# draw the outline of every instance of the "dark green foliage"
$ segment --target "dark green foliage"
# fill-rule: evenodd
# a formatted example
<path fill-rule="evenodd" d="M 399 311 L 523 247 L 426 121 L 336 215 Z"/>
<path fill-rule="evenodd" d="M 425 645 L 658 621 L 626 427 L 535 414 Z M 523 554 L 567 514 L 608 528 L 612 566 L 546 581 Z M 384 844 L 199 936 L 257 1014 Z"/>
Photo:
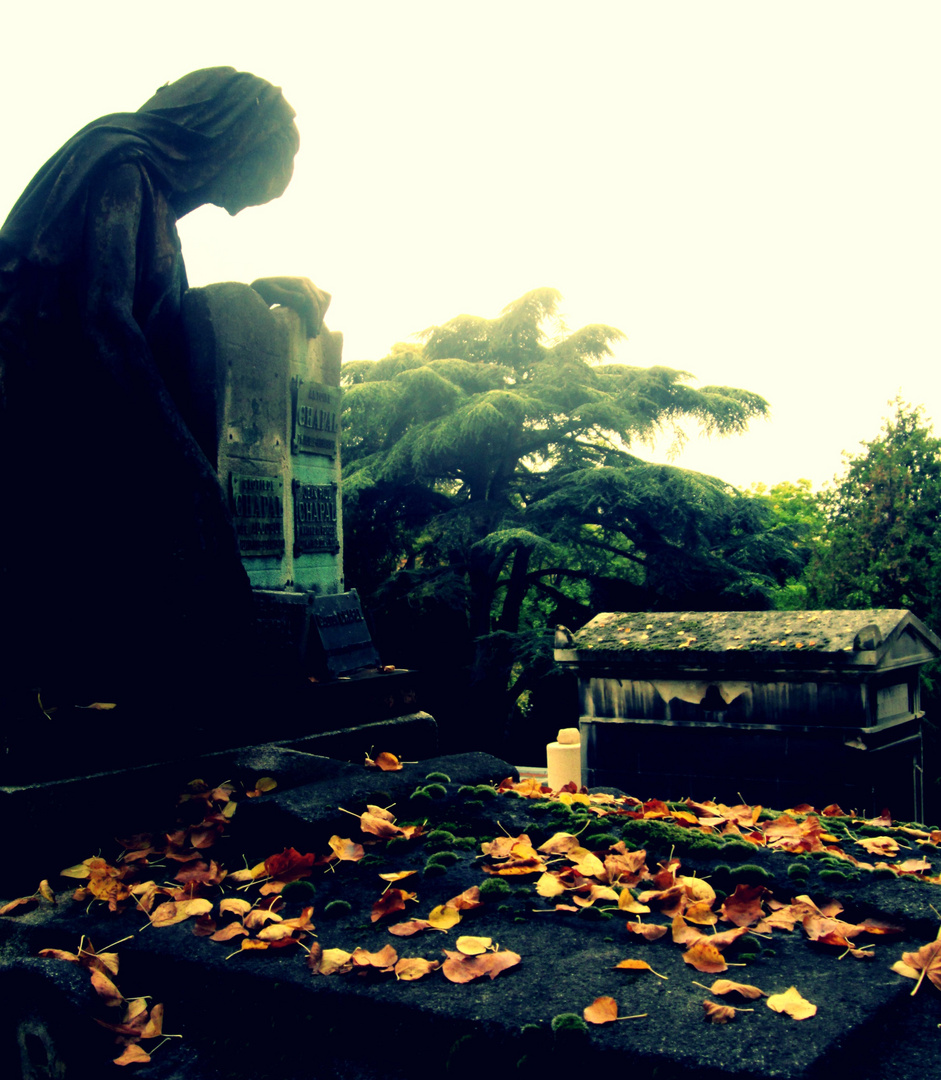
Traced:
<path fill-rule="evenodd" d="M 774 875 L 770 873 L 764 868 L 756 864 L 743 864 L 735 869 L 733 876 L 735 881 L 743 881 L 747 883 L 763 883 L 774 879 Z"/>
<path fill-rule="evenodd" d="M 797 879 L 805 879 L 809 876 L 810 870 L 809 866 L 805 863 L 791 863 L 787 869 L 787 873 L 790 878 Z"/>
<path fill-rule="evenodd" d="M 613 845 L 620 841 L 620 837 L 613 833 L 607 832 L 603 833 L 597 833 L 588 835 L 584 840 L 584 846 L 594 851 L 601 850 L 606 850 Z"/>
<path fill-rule="evenodd" d="M 879 437 L 862 443 L 863 451 L 847 458 L 844 476 L 822 496 L 827 522 L 819 549 L 806 574 L 810 606 L 842 608 L 908 608 L 938 630 L 936 614 L 941 608 L 941 440 L 934 436 L 920 406 L 914 408 L 897 397 L 893 416 L 885 420 Z"/>
<path fill-rule="evenodd" d="M 554 1016 L 551 1022 L 551 1030 L 555 1033 L 563 1033 L 567 1032 L 587 1035 L 589 1030 L 587 1022 L 581 1017 L 573 1013 L 564 1013 Z"/>
<path fill-rule="evenodd" d="M 859 880 L 859 874 L 848 870 L 825 868 L 820 870 L 819 875 L 822 881 L 832 884 L 853 882 Z"/>
<path fill-rule="evenodd" d="M 511 888 L 506 881 L 499 877 L 492 877 L 480 883 L 479 890 L 481 898 L 485 900 L 489 900 L 508 895 L 512 892 Z"/>
<path fill-rule="evenodd" d="M 323 912 L 324 917 L 329 918 L 340 918 L 349 914 L 352 910 L 352 904 L 345 900 L 339 899 L 330 902 L 324 907 Z"/>
<path fill-rule="evenodd" d="M 447 788 L 441 783 L 431 783 L 417 790 L 422 792 L 430 798 L 435 799 L 441 799 L 447 797 Z"/>
<path fill-rule="evenodd" d="M 448 872 L 448 866 L 439 863 L 433 862 L 429 860 L 425 865 L 423 869 L 423 875 L 427 877 L 442 875 Z"/>
<path fill-rule="evenodd" d="M 426 864 L 426 868 L 433 864 L 448 867 L 460 861 L 460 857 L 452 851 L 443 850 L 436 852 L 429 857 Z"/>
<path fill-rule="evenodd" d="M 453 847 L 456 841 L 455 835 L 451 831 L 440 829 L 434 829 L 425 836 L 426 847 L 435 850 Z"/>
<path fill-rule="evenodd" d="M 477 730 L 477 746 L 505 752 L 498 736 L 535 704 L 558 719 L 564 683 L 552 664 L 551 626 L 557 621 L 579 626 L 597 610 L 766 606 L 768 591 L 794 563 L 793 547 L 770 532 L 771 510 L 714 478 L 642 460 L 629 452 L 631 445 L 691 418 L 707 433 L 735 433 L 769 409 L 763 398 L 743 390 L 717 386 L 693 387 L 688 372 L 604 362 L 622 333 L 601 324 L 566 333 L 558 320 L 559 293 L 540 288 L 511 303 L 495 320 L 464 315 L 426 331 L 424 346 L 397 345 L 386 359 L 344 364 L 344 513 L 346 526 L 358 539 L 347 554 L 347 575 L 375 614 L 380 645 L 383 632 L 407 665 L 438 673 L 451 690 L 459 676 L 466 691 L 460 698 Z"/>
<path fill-rule="evenodd" d="M 426 781 L 435 781 L 441 783 L 447 784 L 451 782 L 451 777 L 442 772 L 431 772 L 425 775 Z"/>
<path fill-rule="evenodd" d="M 485 784 L 481 784 L 474 787 L 474 792 L 477 798 L 485 800 L 496 799 L 498 796 L 495 788 Z"/>
<path fill-rule="evenodd" d="M 585 921 L 602 921 L 612 918 L 612 914 L 602 910 L 594 906 L 588 906 L 580 909 L 577 917 Z"/>
<path fill-rule="evenodd" d="M 304 904 L 312 903 L 316 892 L 316 887 L 312 882 L 304 880 L 298 880 L 286 884 L 280 894 L 283 899 L 288 902 L 298 902 Z"/>

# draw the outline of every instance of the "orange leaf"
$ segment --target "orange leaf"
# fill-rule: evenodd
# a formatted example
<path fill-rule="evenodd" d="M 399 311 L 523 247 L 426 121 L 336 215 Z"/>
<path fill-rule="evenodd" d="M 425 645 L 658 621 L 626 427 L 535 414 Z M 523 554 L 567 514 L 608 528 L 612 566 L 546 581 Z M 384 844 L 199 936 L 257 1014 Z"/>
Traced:
<path fill-rule="evenodd" d="M 16 899 L 0 907 L 0 916 L 19 915 L 25 914 L 38 906 L 40 900 L 34 895 Z"/>
<path fill-rule="evenodd" d="M 405 899 L 415 899 L 415 894 L 406 893 L 403 889 L 387 889 L 372 906 L 370 918 L 372 922 L 397 911 L 405 910 Z"/>
<path fill-rule="evenodd" d="M 746 984 L 742 984 L 726 979 L 720 979 L 714 981 L 710 989 L 712 993 L 719 995 L 724 995 L 732 992 L 736 992 L 746 999 L 753 1000 L 759 997 L 764 996 L 764 992 L 757 987 Z"/>
<path fill-rule="evenodd" d="M 627 922 L 626 925 L 627 930 L 650 941 L 656 940 L 665 935 L 668 931 L 668 927 L 662 925 L 650 924 L 645 924 L 639 922 Z"/>
<path fill-rule="evenodd" d="M 113 1063 L 122 1066 L 135 1063 L 148 1063 L 151 1059 L 150 1055 L 136 1043 L 127 1046 L 118 1058 L 113 1059 Z"/>
<path fill-rule="evenodd" d="M 118 1006 L 124 1003 L 124 998 L 114 983 L 100 969 L 92 969 L 91 974 L 91 984 L 107 1006 Z"/>
<path fill-rule="evenodd" d="M 167 901 L 156 908 L 150 918 L 152 926 L 169 926 L 183 921 L 193 916 L 206 914 L 213 908 L 210 900 L 200 898 L 178 901 Z"/>
<path fill-rule="evenodd" d="M 937 939 L 914 952 L 903 953 L 902 963 L 919 973 L 918 978 L 918 984 L 912 992 L 913 996 L 918 989 L 925 975 L 937 987 L 941 990 L 941 929 Z"/>
<path fill-rule="evenodd" d="M 692 944 L 683 955 L 684 962 L 693 966 L 696 970 L 706 973 L 720 973 L 727 970 L 727 965 L 719 950 L 704 937 Z"/>
<path fill-rule="evenodd" d="M 740 927 L 747 927 L 758 921 L 762 915 L 762 900 L 767 896 L 771 896 L 771 891 L 761 885 L 750 885 L 740 882 L 731 896 L 726 898 L 721 907 L 722 917 Z"/>
<path fill-rule="evenodd" d="M 396 978 L 401 981 L 412 981 L 421 978 L 425 975 L 438 969 L 441 965 L 441 961 L 433 961 L 421 958 L 402 958 L 395 964 L 394 971 Z"/>
<path fill-rule="evenodd" d="M 614 969 L 639 970 L 647 970 L 658 977 L 665 980 L 669 977 L 656 973 L 649 964 L 645 961 L 637 959 L 625 959 L 614 965 Z"/>
<path fill-rule="evenodd" d="M 597 1024 L 603 1024 L 617 1020 L 618 1007 L 616 1001 L 608 996 L 602 996 L 595 999 L 592 1004 L 584 1008 L 583 1017 L 588 1023 Z"/>
<path fill-rule="evenodd" d="M 420 919 L 414 919 L 407 921 L 398 923 L 388 928 L 388 932 L 396 936 L 408 937 L 425 930 L 432 929 L 444 930 L 444 927 L 435 926 L 430 920 Z"/>
<path fill-rule="evenodd" d="M 786 992 L 770 996 L 766 1003 L 769 1008 L 780 1013 L 785 1013 L 798 1020 L 809 1018 L 817 1013 L 817 1006 L 811 1003 L 802 997 L 795 987 L 790 987 Z"/>
<path fill-rule="evenodd" d="M 339 860 L 357 862 L 365 856 L 365 851 L 361 844 L 355 843 L 350 839 L 344 839 L 335 834 L 330 838 L 328 842 L 331 849 Z"/>
<path fill-rule="evenodd" d="M 369 952 L 361 948 L 357 947 L 351 955 L 350 960 L 354 967 L 374 967 L 384 971 L 389 971 L 393 969 L 398 959 L 397 953 L 392 944 L 388 944 L 376 952 Z"/>
<path fill-rule="evenodd" d="M 442 972 L 449 981 L 457 983 L 465 983 L 487 974 L 492 979 L 502 971 L 519 963 L 521 959 L 519 955 L 508 950 L 487 953 L 479 956 L 466 956 L 459 952 L 443 950 L 447 958 L 442 967 Z"/>

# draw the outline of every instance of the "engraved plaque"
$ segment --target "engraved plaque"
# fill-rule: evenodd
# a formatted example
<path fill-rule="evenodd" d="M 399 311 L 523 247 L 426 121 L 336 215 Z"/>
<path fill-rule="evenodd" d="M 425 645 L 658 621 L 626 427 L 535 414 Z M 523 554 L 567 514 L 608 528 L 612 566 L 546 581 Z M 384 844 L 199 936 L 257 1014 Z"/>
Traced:
<path fill-rule="evenodd" d="M 279 477 L 261 477 L 230 473 L 231 502 L 240 553 L 244 557 L 270 556 L 283 557 L 285 548 L 283 517 L 283 479 Z"/>
<path fill-rule="evenodd" d="M 293 484 L 295 532 L 294 543 L 294 555 L 317 553 L 337 554 L 340 548 L 338 536 L 338 488 L 336 484 L 319 485 L 302 483 L 294 479 Z"/>
<path fill-rule="evenodd" d="M 313 623 L 319 636 L 328 671 L 334 676 L 366 667 L 376 667 L 380 660 L 371 639 L 356 590 L 345 593 L 315 597 L 312 601 Z"/>
<path fill-rule="evenodd" d="M 296 379 L 293 385 L 292 405 L 293 427 L 291 446 L 292 452 L 314 454 L 336 457 L 342 391 L 338 388 L 304 380 Z"/>

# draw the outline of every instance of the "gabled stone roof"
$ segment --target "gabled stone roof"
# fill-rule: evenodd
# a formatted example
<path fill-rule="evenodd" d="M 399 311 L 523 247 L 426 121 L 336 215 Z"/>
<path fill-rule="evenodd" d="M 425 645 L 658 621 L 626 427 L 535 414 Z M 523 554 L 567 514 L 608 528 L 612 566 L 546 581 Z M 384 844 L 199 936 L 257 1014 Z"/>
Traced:
<path fill-rule="evenodd" d="M 573 636 L 562 631 L 557 638 L 556 660 L 560 662 L 623 661 L 650 659 L 662 663 L 671 661 L 681 668 L 721 660 L 725 666 L 739 661 L 751 667 L 784 665 L 810 668 L 860 666 L 869 668 L 927 661 L 941 654 L 941 640 L 910 612 L 903 609 L 872 609 L 864 610 L 662 612 L 600 613 Z"/>

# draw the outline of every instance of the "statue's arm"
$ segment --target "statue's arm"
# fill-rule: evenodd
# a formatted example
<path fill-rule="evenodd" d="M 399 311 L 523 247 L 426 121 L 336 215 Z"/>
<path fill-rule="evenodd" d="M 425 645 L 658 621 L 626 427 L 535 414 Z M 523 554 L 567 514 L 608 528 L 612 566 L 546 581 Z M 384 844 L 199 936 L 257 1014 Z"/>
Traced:
<path fill-rule="evenodd" d="M 289 307 L 298 312 L 305 323 L 308 337 L 316 337 L 322 328 L 325 315 L 331 301 L 331 295 L 317 288 L 310 279 L 301 277 L 265 277 L 252 282 L 251 286 L 265 301 L 269 306 L 278 304 Z"/>

